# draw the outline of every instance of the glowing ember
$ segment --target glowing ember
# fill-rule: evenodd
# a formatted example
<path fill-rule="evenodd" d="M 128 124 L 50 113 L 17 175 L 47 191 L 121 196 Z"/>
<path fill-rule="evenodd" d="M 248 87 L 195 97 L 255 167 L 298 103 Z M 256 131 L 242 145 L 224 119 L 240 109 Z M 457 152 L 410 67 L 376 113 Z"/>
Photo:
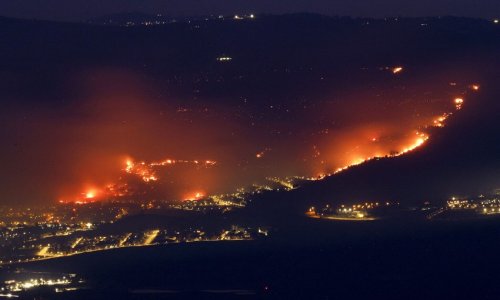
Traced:
<path fill-rule="evenodd" d="M 448 117 L 452 115 L 451 113 L 444 113 L 444 114 L 440 116 L 433 120 L 433 126 L 438 127 L 444 127 L 444 123 L 448 118 Z"/>
<path fill-rule="evenodd" d="M 464 102 L 463 98 L 455 98 L 454 101 L 456 109 L 459 110 L 461 109 Z"/>
<path fill-rule="evenodd" d="M 393 74 L 395 74 L 399 73 L 403 71 L 403 67 L 394 67 L 392 70 Z"/>
<path fill-rule="evenodd" d="M 259 152 L 254 156 L 257 158 L 263 158 L 266 154 L 267 152 L 271 151 L 271 148 L 265 148 L 265 149 Z"/>

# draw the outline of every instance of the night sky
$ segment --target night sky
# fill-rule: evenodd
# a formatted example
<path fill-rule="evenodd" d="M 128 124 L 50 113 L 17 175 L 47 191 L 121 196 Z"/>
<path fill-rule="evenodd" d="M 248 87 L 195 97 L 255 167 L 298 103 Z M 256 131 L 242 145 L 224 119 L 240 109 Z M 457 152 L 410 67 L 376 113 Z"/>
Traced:
<path fill-rule="evenodd" d="M 344 15 L 368 17 L 401 16 L 425 16 L 448 15 L 487 18 L 494 18 L 500 16 L 500 6 L 497 0 L 422 0 L 418 1 L 404 0 L 307 0 L 275 0 L 271 1 L 263 0 L 250 1 L 246 0 L 173 0 L 169 1 L 159 0 L 53 0 L 25 0 L 21 1 L 0 1 L 0 15 L 12 17 L 77 21 L 109 14 L 129 12 L 139 12 L 179 16 L 215 14 L 251 13 L 277 13 L 310 12 L 332 15 Z"/>

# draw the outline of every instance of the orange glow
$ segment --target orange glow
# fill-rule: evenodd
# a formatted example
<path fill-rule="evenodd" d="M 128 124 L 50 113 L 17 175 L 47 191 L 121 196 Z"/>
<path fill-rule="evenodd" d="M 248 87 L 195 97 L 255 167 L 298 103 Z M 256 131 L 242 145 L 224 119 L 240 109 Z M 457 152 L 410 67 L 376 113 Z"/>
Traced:
<path fill-rule="evenodd" d="M 195 192 L 191 194 L 184 198 L 185 201 L 191 201 L 200 200 L 204 198 L 205 196 L 206 195 L 202 192 Z"/>
<path fill-rule="evenodd" d="M 398 154 L 394 155 L 395 156 L 399 156 L 414 150 L 422 145 L 428 140 L 428 136 L 425 136 L 427 135 L 421 133 L 417 133 L 418 137 L 419 136 L 414 142 L 414 143 L 407 147 L 401 150 Z"/>
<path fill-rule="evenodd" d="M 425 131 L 432 127 L 443 127 L 448 117 L 463 105 L 467 94 L 479 89 L 479 85 L 470 80 L 464 85 L 457 83 L 450 87 L 446 78 L 442 93 L 429 84 L 423 82 L 435 96 L 430 102 L 425 95 L 407 85 L 408 91 L 377 91 L 376 97 L 370 92 L 351 91 L 337 96 L 347 101 L 327 101 L 314 107 L 307 105 L 294 107 L 291 103 L 283 106 L 283 110 L 290 108 L 290 114 L 297 122 L 284 122 L 278 118 L 275 123 L 253 126 L 254 118 L 247 122 L 245 114 L 228 124 L 208 123 L 201 122 L 196 109 L 190 109 L 189 121 L 178 120 L 174 118 L 162 117 L 161 122 L 151 119 L 157 111 L 146 108 L 144 114 L 137 112 L 136 107 L 142 108 L 144 104 L 130 103 L 130 111 L 121 112 L 116 120 L 137 120 L 148 126 L 126 128 L 123 138 L 110 141 L 106 153 L 88 153 L 88 158 L 74 166 L 68 166 L 78 175 L 70 179 L 77 183 L 60 189 L 55 197 L 81 203 L 124 197 L 128 199 L 141 199 L 145 196 L 162 197 L 168 201 L 183 200 L 199 200 L 211 195 L 234 192 L 238 187 L 246 187 L 250 184 L 265 184 L 268 176 L 280 178 L 307 177 L 317 180 L 373 159 L 401 155 L 424 145 L 429 137 L 424 133 L 415 130 Z M 402 66 L 391 66 L 378 69 L 390 77 L 390 72 L 395 74 L 413 71 Z M 105 136 L 115 133 L 115 127 L 109 127 Z M 135 155 L 123 156 L 123 148 Z M 91 182 L 91 186 L 82 185 L 77 182 Z M 112 110 L 122 105 L 110 105 Z M 136 130 L 132 137 L 127 133 Z M 417 96 L 408 97 L 407 92 Z M 259 109 L 259 114 L 267 113 Z M 94 171 L 87 173 L 86 168 Z M 204 192 L 193 192 L 200 189 Z"/>
<path fill-rule="evenodd" d="M 166 174 L 161 172 L 163 167 L 174 167 L 174 164 L 187 167 L 182 169 L 182 171 L 191 169 L 195 171 L 204 168 L 208 169 L 213 167 L 218 163 L 214 160 L 179 160 L 167 159 L 162 161 L 144 162 L 146 161 L 136 162 L 131 158 L 129 158 L 124 161 L 125 166 L 121 171 L 140 178 L 142 182 L 151 184 L 162 179 L 158 174 Z M 85 204 L 93 202 L 97 200 L 104 200 L 110 197 L 120 197 L 130 195 L 132 190 L 128 187 L 127 180 L 130 180 L 130 178 L 124 181 L 120 182 L 109 183 L 103 186 L 102 190 L 100 190 L 93 188 L 81 193 L 80 196 L 75 199 L 70 201 L 62 200 L 58 201 L 61 203 L 68 203 Z M 186 199 L 197 200 L 206 197 L 204 193 L 199 192 L 188 196 Z"/>
<path fill-rule="evenodd" d="M 125 164 L 126 164 L 125 170 L 127 173 L 131 173 L 134 167 L 134 163 L 130 160 L 126 160 Z"/>
<path fill-rule="evenodd" d="M 197 165 L 201 162 L 197 160 L 190 161 L 182 160 L 176 160 L 168 159 L 161 161 L 154 161 L 149 163 L 143 162 L 136 164 L 129 158 L 126 162 L 126 166 L 125 170 L 127 173 L 136 175 L 142 178 L 143 181 L 146 182 L 157 181 L 159 178 L 156 172 L 156 168 L 159 167 L 176 164 L 176 163 L 189 164 L 193 164 Z M 204 166 L 208 168 L 215 165 L 217 161 L 209 160 L 204 160 Z"/>

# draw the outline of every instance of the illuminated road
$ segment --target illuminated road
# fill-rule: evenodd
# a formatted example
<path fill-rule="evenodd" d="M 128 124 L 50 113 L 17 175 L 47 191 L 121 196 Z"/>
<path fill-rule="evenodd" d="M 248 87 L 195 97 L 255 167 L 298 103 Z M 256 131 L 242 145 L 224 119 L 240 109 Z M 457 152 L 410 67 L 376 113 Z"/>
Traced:
<path fill-rule="evenodd" d="M 50 248 L 50 246 L 46 246 L 44 247 L 36 254 L 37 256 L 46 257 L 51 257 L 55 255 L 53 255 L 48 252 Z"/>
<path fill-rule="evenodd" d="M 311 215 L 307 214 L 307 215 L 309 218 L 320 219 L 324 219 L 342 221 L 370 221 L 377 220 L 377 218 L 371 217 L 366 217 L 360 218 L 354 217 L 350 217 L 330 216 L 325 216 Z"/>
<path fill-rule="evenodd" d="M 83 239 L 83 237 L 78 238 L 71 246 L 71 249 L 74 249 Z"/>
<path fill-rule="evenodd" d="M 50 248 L 49 245 L 43 248 L 35 255 L 39 257 L 28 258 L 30 259 L 5 262 L 1 263 L 0 266 L 10 265 L 14 264 L 35 262 L 40 261 L 44 261 L 66 257 L 70 257 L 86 253 L 92 253 L 111 250 L 129 248 L 144 247 L 155 246 L 151 244 L 159 233 L 160 232 L 156 230 L 147 235 L 147 240 L 143 244 L 129 245 L 101 248 L 91 249 L 61 254 L 54 254 L 49 252 Z M 232 238 L 223 240 L 219 239 L 190 241 L 176 242 L 172 243 L 205 243 L 212 242 L 235 241 L 248 241 L 254 239 L 248 238 Z M 146 244 L 147 241 L 150 244 Z"/>
<path fill-rule="evenodd" d="M 159 232 L 159 230 L 153 230 L 147 235 L 145 240 L 143 244 L 143 246 L 146 246 L 151 244 L 157 236 Z"/>
<path fill-rule="evenodd" d="M 119 243 L 119 247 L 123 247 L 126 242 L 130 237 L 132 234 L 133 233 L 128 233 L 126 236 L 121 239 Z"/>
<path fill-rule="evenodd" d="M 442 208 L 438 209 L 439 210 L 433 212 L 428 215 L 427 214 L 427 219 L 430 220 L 435 217 L 442 213 L 446 210 L 445 208 Z"/>

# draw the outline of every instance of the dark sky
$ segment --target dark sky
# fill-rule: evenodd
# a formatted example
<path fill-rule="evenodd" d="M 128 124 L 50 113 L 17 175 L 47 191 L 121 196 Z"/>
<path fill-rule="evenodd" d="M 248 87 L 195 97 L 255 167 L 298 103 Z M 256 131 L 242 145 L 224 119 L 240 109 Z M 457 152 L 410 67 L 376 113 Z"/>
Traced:
<path fill-rule="evenodd" d="M 158 13 L 175 16 L 209 14 L 258 13 L 314 12 L 332 15 L 366 16 L 371 17 L 398 16 L 423 16 L 450 15 L 489 18 L 495 18 L 500 16 L 500 4 L 498 0 L 24 0 L 18 1 L 12 0 L 0 1 L 0 15 L 12 17 L 78 21 L 113 13 L 132 12 Z"/>

